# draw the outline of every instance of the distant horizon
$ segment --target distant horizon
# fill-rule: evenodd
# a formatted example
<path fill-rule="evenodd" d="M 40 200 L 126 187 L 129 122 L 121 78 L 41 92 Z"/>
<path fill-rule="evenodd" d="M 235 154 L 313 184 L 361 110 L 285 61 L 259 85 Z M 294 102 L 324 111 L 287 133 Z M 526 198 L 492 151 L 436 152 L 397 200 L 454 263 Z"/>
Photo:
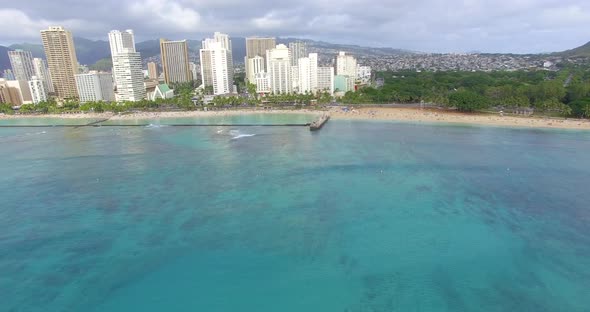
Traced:
<path fill-rule="evenodd" d="M 560 50 L 552 51 L 526 52 L 494 51 L 482 51 L 475 49 L 460 51 L 433 51 L 415 50 L 401 47 L 365 45 L 360 43 L 337 42 L 321 39 L 314 39 L 302 37 L 284 36 L 267 36 L 263 35 L 241 36 L 233 36 L 230 34 L 230 39 L 243 39 L 251 37 L 273 37 L 279 39 L 287 39 L 304 40 L 318 42 L 323 42 L 335 45 L 348 45 L 368 48 L 389 49 L 418 53 L 433 54 L 499 54 L 515 54 L 519 55 L 536 54 L 547 54 L 566 51 L 580 47 L 586 44 L 590 43 L 590 38 L 573 47 L 564 47 Z M 39 35 L 39 40 L 35 42 L 30 41 L 6 43 L 0 42 L 0 45 L 8 48 L 13 45 L 33 44 L 38 45 L 42 44 Z M 105 32 L 105 38 L 90 38 L 79 36 L 72 32 L 74 39 L 78 38 L 88 40 L 95 42 L 104 42 L 108 43 L 108 38 Z M 193 38 L 179 38 L 170 36 L 166 39 L 175 40 L 181 40 L 200 41 L 209 36 L 205 34 L 202 38 L 197 39 Z M 158 40 L 164 37 L 150 38 L 138 36 L 135 43 L 141 43 L 149 41 Z"/>

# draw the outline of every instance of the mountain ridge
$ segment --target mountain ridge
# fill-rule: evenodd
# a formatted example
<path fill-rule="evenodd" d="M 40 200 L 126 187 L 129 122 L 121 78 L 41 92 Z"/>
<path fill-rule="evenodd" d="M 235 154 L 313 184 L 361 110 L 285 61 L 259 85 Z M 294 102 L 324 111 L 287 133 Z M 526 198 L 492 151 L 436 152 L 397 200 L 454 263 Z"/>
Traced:
<path fill-rule="evenodd" d="M 590 57 L 590 42 L 587 43 L 581 46 L 568 50 L 556 53 L 555 54 L 567 57 Z"/>
<path fill-rule="evenodd" d="M 277 37 L 277 43 L 282 44 L 299 40 L 308 43 L 308 51 L 334 54 L 338 51 L 345 51 L 354 55 L 368 55 L 377 57 L 387 55 L 400 55 L 405 54 L 422 53 L 407 50 L 391 48 L 377 47 L 368 47 L 351 44 L 340 44 L 308 39 L 302 39 L 286 37 Z M 110 58 L 110 49 L 108 41 L 102 40 L 92 40 L 80 37 L 74 37 L 74 42 L 78 60 L 81 64 L 92 65 L 99 61 Z M 11 50 L 20 49 L 27 50 L 32 52 L 33 57 L 38 57 L 45 58 L 43 48 L 41 44 L 29 43 L 20 43 L 7 46 L 0 46 L 0 71 L 10 68 L 10 62 L 6 51 Z M 159 39 L 152 39 L 136 43 L 136 48 L 144 60 L 156 57 L 160 55 Z M 542 53 L 537 55 L 550 55 L 566 57 L 590 57 L 590 41 L 582 46 L 560 52 L 550 53 Z M 243 63 L 246 54 L 245 37 L 231 37 L 234 63 Z M 190 53 L 193 58 L 197 58 L 201 44 L 201 39 L 187 39 Z"/>

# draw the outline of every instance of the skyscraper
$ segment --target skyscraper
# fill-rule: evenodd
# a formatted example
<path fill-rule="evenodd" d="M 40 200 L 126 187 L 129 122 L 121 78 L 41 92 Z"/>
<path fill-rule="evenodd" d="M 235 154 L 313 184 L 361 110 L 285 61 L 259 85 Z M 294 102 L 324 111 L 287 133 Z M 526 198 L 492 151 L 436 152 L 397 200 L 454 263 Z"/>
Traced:
<path fill-rule="evenodd" d="M 192 80 L 189 63 L 188 48 L 186 40 L 176 41 L 169 41 L 165 39 L 160 39 L 160 44 L 162 65 L 162 69 L 164 74 L 165 82 L 167 84 L 179 82 L 188 82 Z"/>
<path fill-rule="evenodd" d="M 191 76 L 193 80 L 197 80 L 198 74 L 198 73 L 200 70 L 200 69 L 197 65 L 197 64 L 193 62 L 189 62 L 189 67 L 191 72 Z"/>
<path fill-rule="evenodd" d="M 133 30 L 127 30 L 123 32 L 116 30 L 109 32 L 109 41 L 112 55 L 114 78 L 117 89 L 117 101 L 139 101 L 144 99 L 146 95 L 143 76 L 143 70 L 140 53 L 135 50 Z M 102 78 L 105 84 L 107 83 L 106 78 Z M 109 101 L 106 98 L 101 100 Z"/>
<path fill-rule="evenodd" d="M 117 30 L 113 30 L 108 34 L 110 47 L 111 51 L 111 55 L 114 62 L 114 57 L 117 53 L 122 52 L 126 49 L 130 50 L 132 52 L 136 52 L 135 47 L 134 35 L 133 30 L 127 29 L 129 30 L 121 31 Z"/>
<path fill-rule="evenodd" d="M 202 48 L 200 51 L 201 73 L 203 84 L 206 87 L 213 86 L 213 94 L 217 95 L 231 93 L 233 90 L 233 63 L 231 59 L 232 55 L 231 50 L 231 42 L 227 35 L 215 32 L 214 38 L 207 38 L 202 43 Z"/>
<path fill-rule="evenodd" d="M 289 50 L 291 57 L 291 65 L 293 66 L 297 66 L 298 64 L 298 60 L 307 56 L 307 51 L 305 42 L 299 41 L 295 41 L 297 42 L 290 42 L 289 45 Z"/>
<path fill-rule="evenodd" d="M 336 61 L 336 74 L 340 76 L 348 76 L 354 80 L 357 76 L 357 63 L 356 59 L 352 56 L 348 55 L 344 52 L 339 52 Z"/>
<path fill-rule="evenodd" d="M 35 76 L 43 82 L 45 90 L 48 93 L 54 93 L 54 90 L 50 75 L 46 63 L 43 59 L 39 58 L 34 58 L 33 60 L 33 64 Z"/>
<path fill-rule="evenodd" d="M 149 62 L 148 64 L 147 62 L 148 71 L 148 75 L 149 79 L 157 80 L 159 76 L 158 74 L 158 70 L 157 65 L 155 62 Z"/>
<path fill-rule="evenodd" d="M 11 69 L 5 69 L 3 72 L 3 78 L 7 80 L 15 80 L 14 74 L 13 73 Z"/>
<path fill-rule="evenodd" d="M 291 73 L 291 63 L 289 55 L 289 49 L 284 44 L 279 44 L 273 49 L 267 51 L 267 65 L 270 83 L 270 89 L 273 94 L 286 94 L 292 92 Z"/>
<path fill-rule="evenodd" d="M 318 87 L 318 57 L 317 53 L 310 53 L 308 57 L 304 57 L 300 58 L 297 66 L 292 66 L 293 70 L 297 69 L 296 74 L 294 80 L 296 79 L 296 83 L 293 84 L 293 90 L 302 93 L 311 93 L 316 94 Z"/>
<path fill-rule="evenodd" d="M 117 93 L 116 97 L 117 101 L 139 101 L 144 99 L 146 95 L 141 57 L 139 52 L 134 52 L 128 49 L 124 49 L 123 51 L 116 54 L 113 65 L 115 78 L 117 87 Z"/>
<path fill-rule="evenodd" d="M 266 51 L 276 48 L 276 42 L 275 38 L 266 38 L 250 37 L 246 39 L 246 58 L 253 58 L 256 56 L 260 56 L 266 59 Z"/>
<path fill-rule="evenodd" d="M 19 89 L 20 86 L 17 81 L 12 81 L 4 79 L 0 79 L 0 102 L 9 104 L 17 106 L 23 104 L 21 93 Z"/>
<path fill-rule="evenodd" d="M 331 95 L 333 95 L 334 91 L 334 68 L 330 66 L 331 67 L 318 67 L 318 92 L 327 92 Z"/>
<path fill-rule="evenodd" d="M 266 66 L 266 51 L 276 48 L 276 42 L 275 38 L 263 38 L 251 37 L 246 39 L 246 55 L 245 59 L 246 71 L 246 79 L 251 83 L 256 83 L 254 78 L 260 71 L 256 71 L 249 66 L 250 64 L 249 60 L 254 58 L 258 56 L 262 58 L 263 65 L 261 71 L 267 71 Z"/>
<path fill-rule="evenodd" d="M 218 32 L 214 32 L 214 37 L 215 41 L 221 43 L 222 48 L 226 50 L 227 56 L 227 66 L 230 88 L 230 90 L 233 90 L 233 86 L 234 82 L 233 80 L 234 74 L 233 55 L 232 48 L 232 44 L 229 35 Z"/>
<path fill-rule="evenodd" d="M 113 79 L 111 73 L 101 73 L 94 71 L 90 71 L 89 73 L 76 75 L 76 81 L 81 102 L 100 101 L 110 102 L 115 101 L 115 95 L 113 91 Z"/>
<path fill-rule="evenodd" d="M 77 98 L 78 96 L 74 75 L 78 74 L 78 64 L 71 32 L 66 30 L 60 26 L 52 26 L 45 30 L 41 30 L 41 35 L 51 78 L 56 96 L 60 98 Z"/>
<path fill-rule="evenodd" d="M 246 77 L 248 82 L 256 84 L 256 78 L 257 74 L 265 72 L 265 58 L 257 55 L 251 58 L 247 58 L 247 62 L 246 66 L 248 69 L 246 74 L 248 76 Z"/>
<path fill-rule="evenodd" d="M 310 60 L 310 77 L 309 75 L 310 83 L 310 90 L 313 94 L 317 93 L 318 87 L 318 54 L 316 53 L 310 53 L 308 57 Z"/>
<path fill-rule="evenodd" d="M 25 51 L 19 49 L 12 51 L 8 51 L 8 55 L 11 63 L 12 70 L 16 80 L 29 81 L 34 75 L 33 60 L 32 55 L 30 51 Z"/>
<path fill-rule="evenodd" d="M 31 95 L 32 101 L 34 104 L 38 104 L 40 102 L 47 101 L 47 93 L 45 89 L 45 85 L 44 81 L 40 79 L 36 76 L 33 76 L 28 82 Z"/>

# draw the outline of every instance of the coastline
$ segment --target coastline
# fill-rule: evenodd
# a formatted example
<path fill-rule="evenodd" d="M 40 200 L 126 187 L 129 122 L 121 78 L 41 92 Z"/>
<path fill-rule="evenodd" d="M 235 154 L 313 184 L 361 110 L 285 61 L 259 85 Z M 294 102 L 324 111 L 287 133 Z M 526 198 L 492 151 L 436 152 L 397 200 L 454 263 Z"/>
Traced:
<path fill-rule="evenodd" d="M 331 118 L 338 120 L 367 120 L 390 121 L 405 121 L 419 123 L 441 123 L 454 124 L 477 125 L 504 127 L 531 128 L 572 129 L 585 130 L 590 130 L 590 120 L 568 119 L 553 119 L 540 117 L 512 116 L 504 116 L 489 114 L 474 113 L 472 114 L 432 108 L 425 109 L 413 108 L 381 108 L 364 107 L 351 109 L 346 112 L 339 108 L 334 108 L 329 110 Z"/>
<path fill-rule="evenodd" d="M 332 108 L 324 111 L 303 109 L 299 110 L 264 110 L 246 109 L 219 111 L 180 111 L 158 112 L 136 112 L 123 114 L 109 113 L 48 114 L 44 115 L 0 115 L 0 119 L 52 118 L 69 119 L 95 119 L 126 120 L 170 118 L 190 118 L 245 115 L 258 114 L 301 114 L 320 115 L 327 111 L 333 120 L 366 120 L 389 121 L 405 121 L 419 123 L 440 123 L 463 124 L 505 127 L 536 128 L 571 129 L 590 130 L 590 120 L 568 119 L 555 119 L 539 117 L 513 116 L 505 116 L 476 113 L 471 114 L 439 109 L 399 108 L 361 107 L 346 111 L 341 108 Z"/>

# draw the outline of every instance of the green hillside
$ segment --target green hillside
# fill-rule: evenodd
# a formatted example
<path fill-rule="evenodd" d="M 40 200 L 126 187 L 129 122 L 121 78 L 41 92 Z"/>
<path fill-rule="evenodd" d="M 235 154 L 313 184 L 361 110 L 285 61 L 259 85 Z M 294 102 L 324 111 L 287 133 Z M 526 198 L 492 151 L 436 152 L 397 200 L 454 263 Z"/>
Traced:
<path fill-rule="evenodd" d="M 584 45 L 573 49 L 564 51 L 559 53 L 561 55 L 569 57 L 590 57 L 590 42 L 589 42 Z"/>

